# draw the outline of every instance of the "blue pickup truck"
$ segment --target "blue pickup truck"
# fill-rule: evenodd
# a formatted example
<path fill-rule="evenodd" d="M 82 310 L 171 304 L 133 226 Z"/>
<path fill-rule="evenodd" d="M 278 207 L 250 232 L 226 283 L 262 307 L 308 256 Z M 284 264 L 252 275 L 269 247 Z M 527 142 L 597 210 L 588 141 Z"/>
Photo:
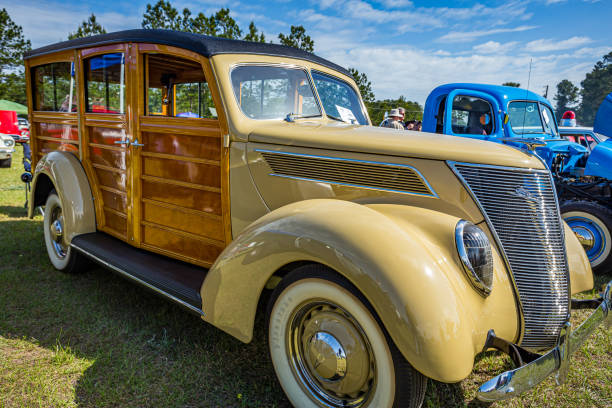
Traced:
<path fill-rule="evenodd" d="M 593 146 L 587 146 L 564 139 L 560 135 L 552 105 L 546 98 L 524 89 L 504 86 L 464 83 L 440 85 L 431 92 L 426 101 L 423 118 L 423 131 L 446 134 L 508 144 L 520 149 L 537 154 L 550 170 L 555 180 L 562 215 L 579 239 L 585 249 L 594 271 L 603 273 L 612 271 L 612 139 Z M 607 129 L 612 117 L 605 114 L 609 102 L 612 107 L 612 94 L 603 103 L 598 116 L 600 127 Z"/>

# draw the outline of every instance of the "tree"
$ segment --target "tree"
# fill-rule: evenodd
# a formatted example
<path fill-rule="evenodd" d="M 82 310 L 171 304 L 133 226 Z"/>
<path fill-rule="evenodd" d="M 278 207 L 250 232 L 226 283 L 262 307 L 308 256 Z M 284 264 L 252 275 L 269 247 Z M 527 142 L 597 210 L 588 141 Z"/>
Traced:
<path fill-rule="evenodd" d="M 370 104 L 374 102 L 375 96 L 372 90 L 371 82 L 369 81 L 367 76 L 365 73 L 361 73 L 357 70 L 353 68 L 348 68 L 349 71 L 358 86 L 359 90 L 361 94 L 362 98 L 366 104 Z"/>
<path fill-rule="evenodd" d="M 230 10 L 226 8 L 222 8 L 214 14 L 209 17 L 211 27 L 212 35 L 218 37 L 232 39 L 238 39 L 242 36 L 242 32 L 237 23 L 230 15 Z"/>
<path fill-rule="evenodd" d="M 592 126 L 598 109 L 603 100 L 612 90 L 612 52 L 603 56 L 602 60 L 597 62 L 591 72 L 586 74 L 585 78 L 581 83 L 581 103 L 578 112 L 578 121 L 585 126 Z"/>
<path fill-rule="evenodd" d="M 87 20 L 83 21 L 78 28 L 76 32 L 69 34 L 68 39 L 70 40 L 78 38 L 86 37 L 99 34 L 106 34 L 106 31 L 103 26 L 98 23 L 94 14 L 92 13 Z"/>
<path fill-rule="evenodd" d="M 385 112 L 395 108 L 402 107 L 406 109 L 405 120 L 422 120 L 423 108 L 419 103 L 413 101 L 409 101 L 403 96 L 401 96 L 397 99 L 393 99 L 377 100 L 367 105 L 369 115 L 373 125 L 378 126 L 383 121 Z"/>
<path fill-rule="evenodd" d="M 146 29 L 166 29 L 182 31 L 190 31 L 191 13 L 189 9 L 185 8 L 182 15 L 180 15 L 177 9 L 173 7 L 169 1 L 159 0 L 154 6 L 147 4 L 145 13 L 143 14 L 142 27 Z"/>
<path fill-rule="evenodd" d="M 555 113 L 557 118 L 561 118 L 564 112 L 570 109 L 575 109 L 578 102 L 579 92 L 579 88 L 574 85 L 571 81 L 565 79 L 557 84 L 557 91 L 554 99 L 556 102 Z"/>
<path fill-rule="evenodd" d="M 520 88 L 520 83 L 516 82 L 506 82 L 501 85 L 503 86 L 507 86 Z"/>
<path fill-rule="evenodd" d="M 26 105 L 25 83 L 23 61 L 23 54 L 27 51 L 31 49 L 31 42 L 24 37 L 22 27 L 13 22 L 5 8 L 0 11 L 0 99 L 6 99 Z"/>
<path fill-rule="evenodd" d="M 259 33 L 253 21 L 249 24 L 249 32 L 245 35 L 243 39 L 247 41 L 260 42 L 264 43 L 265 41 L 265 37 L 263 32 Z"/>
<path fill-rule="evenodd" d="M 280 43 L 284 45 L 289 46 L 303 50 L 309 52 L 314 52 L 314 41 L 307 35 L 303 26 L 293 26 L 292 24 L 289 35 L 285 35 L 281 32 L 278 36 Z"/>

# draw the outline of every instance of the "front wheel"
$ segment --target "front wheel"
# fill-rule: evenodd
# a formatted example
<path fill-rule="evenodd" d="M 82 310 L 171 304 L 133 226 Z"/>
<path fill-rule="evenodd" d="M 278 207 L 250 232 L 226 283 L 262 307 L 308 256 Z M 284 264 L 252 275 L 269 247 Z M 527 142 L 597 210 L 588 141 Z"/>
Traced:
<path fill-rule="evenodd" d="M 57 270 L 68 273 L 73 273 L 81 271 L 87 265 L 87 261 L 83 255 L 73 250 L 67 241 L 62 204 L 55 190 L 52 190 L 49 195 L 46 201 L 43 220 L 44 236 L 45 244 L 50 261 Z"/>
<path fill-rule="evenodd" d="M 296 269 L 284 278 L 275 290 L 268 305 L 269 329 L 269 344 L 271 357 L 278 379 L 288 397 L 294 406 L 303 408 L 378 407 L 382 408 L 403 407 L 418 408 L 423 403 L 427 380 L 406 361 L 387 334 L 367 301 L 350 283 L 323 267 L 312 265 Z"/>
<path fill-rule="evenodd" d="M 583 200 L 577 201 L 572 200 L 561 203 L 561 213 L 562 217 L 576 235 L 586 252 L 594 272 L 597 273 L 609 273 L 612 269 L 612 210 L 597 203 Z"/>

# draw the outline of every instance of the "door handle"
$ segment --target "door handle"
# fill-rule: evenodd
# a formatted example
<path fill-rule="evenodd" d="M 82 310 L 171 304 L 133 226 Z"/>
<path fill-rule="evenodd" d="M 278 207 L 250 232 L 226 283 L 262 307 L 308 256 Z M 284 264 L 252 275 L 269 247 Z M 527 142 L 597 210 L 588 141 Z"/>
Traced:
<path fill-rule="evenodd" d="M 137 138 L 136 138 L 133 143 L 130 144 L 133 146 L 143 147 L 145 145 L 140 143 L 139 142 Z"/>
<path fill-rule="evenodd" d="M 120 145 L 122 144 L 127 146 L 128 147 L 129 147 L 131 142 L 130 141 L 129 139 L 125 139 L 127 140 L 114 141 L 114 144 L 120 144 Z"/>

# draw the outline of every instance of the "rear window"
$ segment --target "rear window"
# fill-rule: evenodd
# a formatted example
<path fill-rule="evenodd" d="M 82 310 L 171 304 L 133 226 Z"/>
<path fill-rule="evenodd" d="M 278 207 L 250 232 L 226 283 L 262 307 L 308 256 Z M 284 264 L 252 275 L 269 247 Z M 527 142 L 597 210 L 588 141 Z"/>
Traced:
<path fill-rule="evenodd" d="M 76 112 L 77 108 L 77 94 L 75 84 L 74 64 L 71 62 L 57 62 L 55 63 L 47 64 L 34 67 L 32 71 L 33 98 L 34 110 L 41 111 Z"/>

